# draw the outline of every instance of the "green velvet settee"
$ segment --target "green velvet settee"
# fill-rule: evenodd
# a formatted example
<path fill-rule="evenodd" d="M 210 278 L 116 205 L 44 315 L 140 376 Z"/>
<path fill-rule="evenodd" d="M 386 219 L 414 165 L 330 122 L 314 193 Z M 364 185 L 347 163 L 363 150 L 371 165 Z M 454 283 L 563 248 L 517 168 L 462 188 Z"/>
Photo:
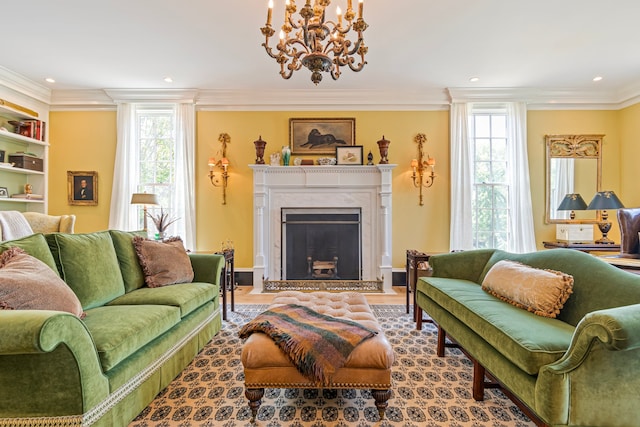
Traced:
<path fill-rule="evenodd" d="M 640 426 L 640 276 L 622 271 L 588 254 L 567 249 L 554 249 L 526 254 L 514 254 L 496 250 L 476 250 L 437 255 L 430 258 L 434 276 L 420 278 L 416 288 L 417 316 L 421 327 L 423 309 L 439 327 L 437 355 L 444 356 L 446 346 L 458 344 L 474 363 L 473 398 L 481 401 L 488 379 L 502 387 L 539 425 L 562 426 Z M 556 270 L 573 276 L 573 291 L 556 318 L 542 317 L 508 303 L 484 291 L 480 285 L 492 266 L 504 259 L 513 260 L 536 268 Z"/>
<path fill-rule="evenodd" d="M 104 231 L 84 234 L 35 234 L 18 240 L 2 242 L 0 252 L 16 246 L 51 267 L 69 286 L 78 297 L 85 315 L 83 320 L 71 313 L 41 310 L 0 310 L 0 425 L 23 426 L 76 426 L 80 425 L 125 426 L 148 405 L 159 392 L 178 375 L 221 328 L 219 304 L 219 281 L 224 257 L 211 254 L 188 254 L 194 273 L 192 282 L 152 288 L 145 286 L 144 276 L 131 241 L 136 233 L 116 231 Z"/>

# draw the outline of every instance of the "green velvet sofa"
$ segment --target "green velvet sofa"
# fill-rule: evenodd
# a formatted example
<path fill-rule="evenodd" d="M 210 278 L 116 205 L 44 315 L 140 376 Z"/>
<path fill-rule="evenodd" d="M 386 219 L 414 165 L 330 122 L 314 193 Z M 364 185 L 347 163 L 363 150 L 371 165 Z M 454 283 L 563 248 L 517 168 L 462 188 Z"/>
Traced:
<path fill-rule="evenodd" d="M 423 309 L 439 327 L 437 355 L 444 356 L 446 346 L 459 345 L 474 363 L 473 398 L 481 401 L 488 378 L 496 383 L 540 425 L 561 426 L 640 426 L 640 276 L 620 270 L 588 254 L 568 249 L 554 249 L 524 254 L 514 254 L 496 250 L 475 250 L 436 255 L 430 258 L 433 276 L 420 278 L 416 287 L 417 315 L 421 327 Z M 573 292 L 556 318 L 542 317 L 503 301 L 483 291 L 480 285 L 491 267 L 502 259 L 514 260 L 536 268 L 556 270 L 572 275 L 574 279 Z"/>
<path fill-rule="evenodd" d="M 0 252 L 12 247 L 18 247 L 47 264 L 67 283 L 78 297 L 86 314 L 82 320 L 70 313 L 40 310 L 0 310 L 0 425 L 23 426 L 89 426 L 125 426 L 133 419 L 178 375 L 221 328 L 219 304 L 219 281 L 224 257 L 211 254 L 188 254 L 195 274 L 193 282 L 153 288 L 144 286 L 144 277 L 132 244 L 134 233 L 117 231 L 103 231 L 86 234 L 35 234 L 18 240 L 2 242 Z"/>

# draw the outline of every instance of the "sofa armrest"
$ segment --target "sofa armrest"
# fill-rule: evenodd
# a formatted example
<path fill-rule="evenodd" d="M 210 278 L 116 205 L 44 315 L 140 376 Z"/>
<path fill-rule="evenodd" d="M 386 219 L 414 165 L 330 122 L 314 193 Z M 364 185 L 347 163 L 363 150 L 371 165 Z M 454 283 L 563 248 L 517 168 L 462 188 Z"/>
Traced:
<path fill-rule="evenodd" d="M 189 255 L 194 273 L 194 282 L 205 282 L 220 285 L 220 280 L 222 271 L 224 264 L 224 256 L 216 254 L 189 253 Z"/>
<path fill-rule="evenodd" d="M 90 334 L 81 320 L 70 314 L 56 311 L 34 310 L 0 310 L 0 383 L 0 399 L 3 403 L 0 407 L 0 417 L 23 416 L 35 416 L 40 413 L 67 415 L 82 413 L 93 407 L 109 395 L 108 379 L 103 374 L 96 349 Z M 78 390 L 87 390 L 91 393 L 83 393 Z"/>
<path fill-rule="evenodd" d="M 566 373 L 578 367 L 585 359 L 592 349 L 594 340 L 598 340 L 605 349 L 612 351 L 620 351 L 640 349 L 640 304 L 631 305 L 596 311 L 586 315 L 576 328 L 570 347 L 563 357 L 557 362 L 544 368 L 557 374 Z"/>
<path fill-rule="evenodd" d="M 640 304 L 637 304 L 596 311 L 588 314 L 580 322 L 575 330 L 571 344 L 564 356 L 555 363 L 542 367 L 538 376 L 535 393 L 536 411 L 551 424 L 588 425 L 602 425 L 603 420 L 617 419 L 620 425 L 636 425 L 640 419 L 637 415 L 637 396 L 640 391 L 640 310 Z"/>
<path fill-rule="evenodd" d="M 429 258 L 429 263 L 433 270 L 433 277 L 454 278 L 467 280 L 478 283 L 487 263 L 495 251 L 492 249 L 485 249 L 481 250 L 474 250 L 433 255 Z"/>

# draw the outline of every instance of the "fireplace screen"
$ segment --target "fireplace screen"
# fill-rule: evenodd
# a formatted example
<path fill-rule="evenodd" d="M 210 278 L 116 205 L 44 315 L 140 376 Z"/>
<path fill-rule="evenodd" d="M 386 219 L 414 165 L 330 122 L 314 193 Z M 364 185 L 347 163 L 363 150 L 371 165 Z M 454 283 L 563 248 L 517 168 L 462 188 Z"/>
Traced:
<path fill-rule="evenodd" d="M 282 278 L 286 280 L 361 280 L 362 276 L 361 219 L 361 209 L 353 208 L 282 208 Z"/>

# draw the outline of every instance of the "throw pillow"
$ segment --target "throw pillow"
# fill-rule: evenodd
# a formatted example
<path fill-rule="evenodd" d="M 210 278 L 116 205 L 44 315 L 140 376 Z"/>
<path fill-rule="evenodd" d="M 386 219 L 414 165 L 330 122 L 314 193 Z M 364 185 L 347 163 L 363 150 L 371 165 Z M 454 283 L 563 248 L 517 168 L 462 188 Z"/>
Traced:
<path fill-rule="evenodd" d="M 7 250 L 0 255 L 0 309 L 27 310 L 52 310 L 69 312 L 80 318 L 84 317 L 83 309 L 78 298 L 64 281 L 48 266 L 36 258 L 29 255 L 22 249 L 15 247 Z"/>
<path fill-rule="evenodd" d="M 133 238 L 133 244 L 145 277 L 145 282 L 148 287 L 158 287 L 173 284 L 190 282 L 193 280 L 194 274 L 190 260 L 182 242 L 181 238 L 177 237 L 170 238 L 163 241 L 154 241 L 137 236 Z"/>
<path fill-rule="evenodd" d="M 513 261 L 503 260 L 498 262 L 490 269 L 482 283 L 482 289 L 500 299 L 520 308 L 523 308 L 537 315 L 552 318 L 557 316 L 572 292 L 573 276 L 557 271 L 539 269 Z"/>

